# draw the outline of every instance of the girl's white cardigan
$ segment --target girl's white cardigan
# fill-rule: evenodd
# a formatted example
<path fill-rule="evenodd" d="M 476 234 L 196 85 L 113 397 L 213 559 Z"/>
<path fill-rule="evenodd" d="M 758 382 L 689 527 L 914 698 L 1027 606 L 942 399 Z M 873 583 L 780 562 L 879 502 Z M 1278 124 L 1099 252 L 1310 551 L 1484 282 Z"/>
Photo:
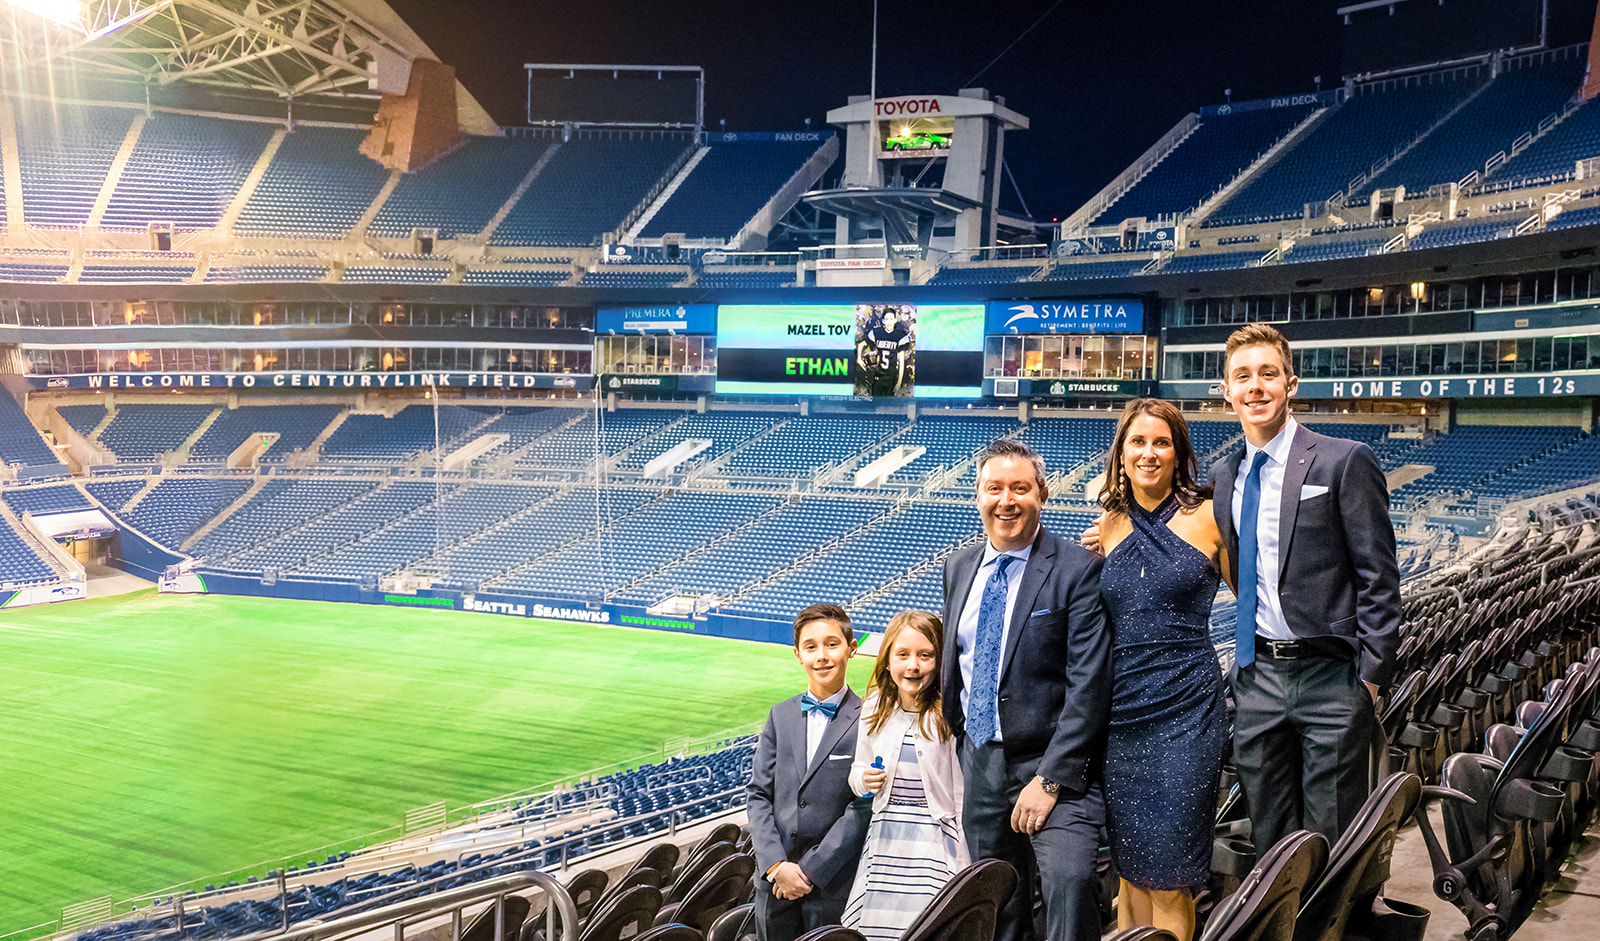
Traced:
<path fill-rule="evenodd" d="M 874 796 L 872 811 L 877 814 L 887 806 L 904 736 L 908 727 L 913 727 L 919 769 L 931 816 L 938 821 L 953 820 L 959 831 L 964 790 L 964 782 L 953 738 L 942 742 L 928 739 L 915 715 L 897 708 L 876 733 L 868 734 L 868 719 L 876 710 L 877 694 L 870 694 L 862 706 L 856 753 L 849 777 L 850 786 L 856 794 L 866 794 L 864 775 L 876 757 L 882 757 L 887 784 Z"/>

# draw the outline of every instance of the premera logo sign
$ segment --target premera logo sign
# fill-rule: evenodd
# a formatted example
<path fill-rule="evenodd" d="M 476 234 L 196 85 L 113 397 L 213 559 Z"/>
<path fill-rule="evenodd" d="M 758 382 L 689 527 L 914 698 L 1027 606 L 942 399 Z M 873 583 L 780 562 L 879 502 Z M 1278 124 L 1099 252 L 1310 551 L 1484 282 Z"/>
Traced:
<path fill-rule="evenodd" d="M 986 334 L 1100 333 L 1138 333 L 1143 331 L 1144 307 L 1142 299 L 1110 298 L 1106 299 L 989 302 L 986 319 Z"/>
<path fill-rule="evenodd" d="M 707 304 L 682 304 L 632 307 L 600 307 L 597 313 L 597 331 L 619 333 L 630 332 L 711 334 L 716 330 L 716 306 Z"/>

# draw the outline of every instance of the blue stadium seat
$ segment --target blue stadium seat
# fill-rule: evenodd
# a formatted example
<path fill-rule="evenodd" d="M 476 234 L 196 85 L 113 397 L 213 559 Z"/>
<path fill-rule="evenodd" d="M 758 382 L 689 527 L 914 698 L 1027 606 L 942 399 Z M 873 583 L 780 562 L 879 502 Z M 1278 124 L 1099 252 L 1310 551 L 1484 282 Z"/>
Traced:
<path fill-rule="evenodd" d="M 162 480 L 143 497 L 132 511 L 124 511 L 122 517 L 129 525 L 161 545 L 174 549 L 179 548 L 187 537 L 244 494 L 252 483 L 246 479 L 212 479 L 196 477 L 178 477 Z"/>
<path fill-rule="evenodd" d="M 11 99 L 16 116 L 20 174 L 22 183 L 24 221 L 29 225 L 51 228 L 78 228 L 86 224 L 110 168 L 136 114 L 133 110 L 76 106 L 52 106 L 46 103 Z"/>
<path fill-rule="evenodd" d="M 674 267 L 650 269 L 603 266 L 596 270 L 584 272 L 579 283 L 586 287 L 606 287 L 659 288 L 670 287 L 688 279 L 690 272 L 686 267 Z"/>
<path fill-rule="evenodd" d="M 708 151 L 639 234 L 641 238 L 658 238 L 671 232 L 697 239 L 729 239 L 738 232 L 819 149 L 819 142 L 752 141 L 714 142 L 707 143 Z"/>
<path fill-rule="evenodd" d="M 358 150 L 366 132 L 359 130 L 299 125 L 286 136 L 232 229 L 240 235 L 293 235 L 328 238 L 340 236 L 352 228 L 371 204 L 388 179 L 388 170 Z"/>
<path fill-rule="evenodd" d="M 1305 204 L 1323 201 L 1345 189 L 1353 178 L 1367 171 L 1372 164 L 1418 137 L 1479 87 L 1482 81 L 1437 73 L 1408 81 L 1357 87 L 1355 95 L 1330 111 L 1321 121 L 1202 221 L 1203 228 L 1273 221 L 1301 217 Z"/>
<path fill-rule="evenodd" d="M 628 213 L 639 206 L 691 143 L 687 135 L 664 132 L 631 132 L 613 137 L 597 131 L 590 136 L 578 136 L 562 144 L 490 238 L 493 245 L 589 246 L 600 243 L 601 236 L 620 227 Z"/>
<path fill-rule="evenodd" d="M 1428 249 L 1513 236 L 1518 224 L 1526 217 L 1526 213 L 1505 213 L 1509 218 L 1500 219 L 1488 218 L 1472 218 L 1430 225 L 1409 241 L 1409 247 L 1414 250 Z"/>
<path fill-rule="evenodd" d="M 788 266 L 753 269 L 703 269 L 696 281 L 697 286 L 707 288 L 747 287 L 752 288 L 779 288 L 797 284 L 797 274 L 792 264 Z"/>
<path fill-rule="evenodd" d="M 1155 219 L 1189 212 L 1231 180 L 1313 112 L 1311 105 L 1254 110 L 1204 117 L 1197 128 L 1138 181 L 1111 204 L 1090 225 L 1109 225 L 1134 216 Z"/>
<path fill-rule="evenodd" d="M 1040 271 L 1040 266 L 1036 263 L 1019 265 L 990 265 L 984 264 L 956 267 L 948 266 L 940 268 L 929 282 L 933 284 L 974 284 L 1005 283 L 1028 280 Z"/>
<path fill-rule="evenodd" d="M 341 410 L 341 405 L 313 405 L 291 408 L 251 406 L 223 410 L 190 449 L 191 462 L 222 461 L 254 434 L 274 432 L 280 436 L 261 459 L 262 463 L 282 463 L 293 453 L 308 448 Z"/>
<path fill-rule="evenodd" d="M 392 418 L 371 414 L 350 414 L 323 443 L 320 452 L 323 461 L 405 461 L 435 447 L 435 409 L 429 406 L 411 405 L 404 408 Z M 438 443 L 446 447 L 489 419 L 482 413 L 456 406 L 439 406 L 438 411 Z"/>
<path fill-rule="evenodd" d="M 438 284 L 444 282 L 451 272 L 451 268 L 438 266 L 350 266 L 345 268 L 341 280 L 348 283 L 407 284 Z"/>
<path fill-rule="evenodd" d="M 194 263 L 184 265 L 90 264 L 84 266 L 79 277 L 79 283 L 175 283 L 187 281 L 193 277 L 196 269 Z"/>
<path fill-rule="evenodd" d="M 276 479 L 269 481 L 242 507 L 186 550 L 190 555 L 203 560 L 219 560 L 279 537 L 315 519 L 350 503 L 373 490 L 378 484 L 368 480 L 313 479 Z"/>
<path fill-rule="evenodd" d="M 271 283 L 316 282 L 325 279 L 329 270 L 326 265 L 264 264 L 233 264 L 219 265 L 214 261 L 207 271 L 205 278 L 206 283 L 220 282 L 229 283 Z"/>
<path fill-rule="evenodd" d="M 778 478 L 809 477 L 826 467 L 835 465 L 869 448 L 904 426 L 903 420 L 887 416 L 871 415 L 846 419 L 823 417 L 793 417 L 773 432 L 734 452 L 722 469 L 727 475 Z"/>
<path fill-rule="evenodd" d="M 132 404 L 119 407 L 115 416 L 99 436 L 99 441 L 122 461 L 150 461 L 176 449 L 194 433 L 216 407 L 208 404 L 167 404 L 163 405 Z"/>
<path fill-rule="evenodd" d="M 15 589 L 48 584 L 59 580 L 60 576 L 9 524 L 0 520 L 0 589 Z"/>
<path fill-rule="evenodd" d="M 1365 185 L 1363 191 L 1404 186 L 1408 194 L 1425 192 L 1431 185 L 1461 181 L 1474 171 L 1482 174 L 1486 162 L 1497 153 L 1507 151 L 1520 135 L 1536 130 L 1538 121 L 1553 112 L 1558 112 L 1578 88 L 1586 62 L 1574 53 L 1548 62 L 1546 56 L 1536 55 L 1510 60 L 1482 92 Z"/>
<path fill-rule="evenodd" d="M 402 176 L 368 229 L 375 236 L 408 237 L 415 228 L 436 229 L 440 239 L 453 239 L 481 232 L 524 177 L 552 144 L 551 138 L 539 136 L 484 137 L 466 135 L 458 148 Z"/>
<path fill-rule="evenodd" d="M 0 465 L 18 465 L 26 467 L 44 467 L 59 464 L 61 459 L 35 428 L 15 399 L 8 392 L 0 391 Z"/>
<path fill-rule="evenodd" d="M 1205 253 L 1174 255 L 1160 270 L 1164 273 L 1191 273 L 1238 269 L 1255 266 L 1263 254 L 1258 250 L 1253 251 Z"/>
<path fill-rule="evenodd" d="M 144 228 L 151 223 L 169 223 L 179 228 L 206 229 L 216 225 L 263 151 L 276 126 L 272 124 L 157 112 L 146 120 L 138 140 L 120 176 L 101 225 Z"/>
<path fill-rule="evenodd" d="M 42 514 L 66 512 L 94 507 L 77 486 L 70 484 L 55 485 L 11 490 L 4 493 L 4 500 L 19 516 L 24 513 Z"/>
<path fill-rule="evenodd" d="M 531 269 L 479 268 L 466 270 L 461 283 L 470 285 L 551 286 L 560 285 L 571 279 L 573 270 L 569 267 L 559 270 Z"/>
<path fill-rule="evenodd" d="M 1387 243 L 1396 233 L 1391 231 L 1360 229 L 1354 231 L 1317 234 L 1297 240 L 1291 249 L 1282 256 L 1284 262 L 1291 263 L 1334 260 L 1380 254 Z"/>
<path fill-rule="evenodd" d="M 3 262 L 0 266 L 0 282 L 31 283 L 52 283 L 62 281 L 68 273 L 70 267 L 64 263 L 59 265 Z"/>
<path fill-rule="evenodd" d="M 1151 255 L 1142 253 L 1134 257 L 1128 257 L 1112 260 L 1090 261 L 1064 261 L 1056 265 L 1038 279 L 1045 281 L 1068 281 L 1128 277 L 1140 274 L 1151 262 Z"/>
<path fill-rule="evenodd" d="M 1600 155 L 1600 103 L 1591 98 L 1533 141 L 1519 153 L 1510 157 L 1488 176 L 1497 183 L 1532 185 L 1542 182 L 1571 179 L 1578 161 Z"/>

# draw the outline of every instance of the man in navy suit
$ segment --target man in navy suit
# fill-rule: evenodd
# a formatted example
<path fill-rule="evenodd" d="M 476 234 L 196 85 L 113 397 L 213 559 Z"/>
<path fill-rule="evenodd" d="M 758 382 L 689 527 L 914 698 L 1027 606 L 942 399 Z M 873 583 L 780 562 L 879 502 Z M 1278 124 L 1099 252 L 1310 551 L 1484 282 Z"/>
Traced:
<path fill-rule="evenodd" d="M 789 941 L 820 926 L 839 924 L 853 883 L 870 816 L 870 800 L 857 807 L 847 779 L 854 756 L 862 700 L 845 683 L 846 666 L 856 647 L 849 616 L 836 604 L 812 604 L 794 619 L 795 653 L 807 675 L 808 691 L 773 706 L 759 740 L 748 796 L 747 818 L 761 880 L 755 895 L 755 921 L 759 941 Z"/>
<path fill-rule="evenodd" d="M 1094 893 L 1095 861 L 1104 814 L 1100 777 L 1110 699 L 1110 635 L 1099 591 L 1100 557 L 1041 528 L 1041 509 L 1048 496 L 1043 460 L 1023 443 L 1002 438 L 978 456 L 977 503 L 986 539 L 951 556 L 944 569 L 945 656 L 942 671 L 942 705 L 947 723 L 958 739 L 965 778 L 964 827 L 972 857 L 1003 859 L 1019 870 L 1019 888 L 1000 915 L 996 936 L 999 941 L 1024 941 L 1036 935 L 1032 917 L 1034 872 L 1041 880 L 1045 909 L 1044 936 L 1053 941 L 1093 941 L 1101 936 L 1101 921 Z"/>
<path fill-rule="evenodd" d="M 1379 731 L 1374 704 L 1393 674 L 1401 617 L 1398 568 L 1385 479 L 1372 450 L 1362 443 L 1316 434 L 1295 422 L 1288 407 L 1297 385 L 1289 343 L 1271 326 L 1249 323 L 1228 339 L 1224 393 L 1242 423 L 1247 443 L 1213 466 L 1216 520 L 1227 548 L 1229 578 L 1239 598 L 1234 673 L 1236 764 L 1247 795 L 1257 858 L 1287 833 L 1308 828 L 1336 841 L 1370 793 L 1370 750 Z"/>

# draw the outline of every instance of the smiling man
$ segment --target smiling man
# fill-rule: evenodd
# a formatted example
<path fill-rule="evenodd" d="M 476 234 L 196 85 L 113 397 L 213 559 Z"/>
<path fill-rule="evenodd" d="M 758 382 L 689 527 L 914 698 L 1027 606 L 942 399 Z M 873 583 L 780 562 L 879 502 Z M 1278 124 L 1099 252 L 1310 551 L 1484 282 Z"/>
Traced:
<path fill-rule="evenodd" d="M 1331 843 L 1345 830 L 1369 793 L 1369 755 L 1378 728 L 1374 704 L 1393 673 L 1401 616 L 1398 570 L 1385 478 L 1372 451 L 1364 444 L 1314 433 L 1293 420 L 1288 404 L 1297 387 L 1288 341 L 1271 326 L 1250 323 L 1227 340 L 1224 394 L 1241 421 L 1246 443 L 1213 466 L 1216 520 L 1227 550 L 1229 577 L 1238 597 L 1233 684 L 1236 706 L 1234 741 L 1237 768 L 1247 796 L 1257 858 L 1286 834 L 1302 828 L 1324 833 Z"/>
<path fill-rule="evenodd" d="M 1101 937 L 1100 916 L 1093 891 L 1094 865 L 1104 813 L 1100 777 L 1110 696 L 1109 630 L 1099 591 L 1100 557 L 1043 529 L 1040 517 L 1047 495 L 1044 461 L 1023 443 L 1002 438 L 978 456 L 977 503 L 986 539 L 951 556 L 944 570 L 945 649 L 942 700 L 945 717 L 957 740 L 966 786 L 962 820 L 972 857 L 1004 859 L 1019 870 L 1019 887 L 1000 914 L 997 941 L 1023 941 L 1040 935 L 1056 941 L 1087 941 Z M 1041 876 L 1046 924 L 1041 935 L 1032 923 L 1034 869 Z"/>

